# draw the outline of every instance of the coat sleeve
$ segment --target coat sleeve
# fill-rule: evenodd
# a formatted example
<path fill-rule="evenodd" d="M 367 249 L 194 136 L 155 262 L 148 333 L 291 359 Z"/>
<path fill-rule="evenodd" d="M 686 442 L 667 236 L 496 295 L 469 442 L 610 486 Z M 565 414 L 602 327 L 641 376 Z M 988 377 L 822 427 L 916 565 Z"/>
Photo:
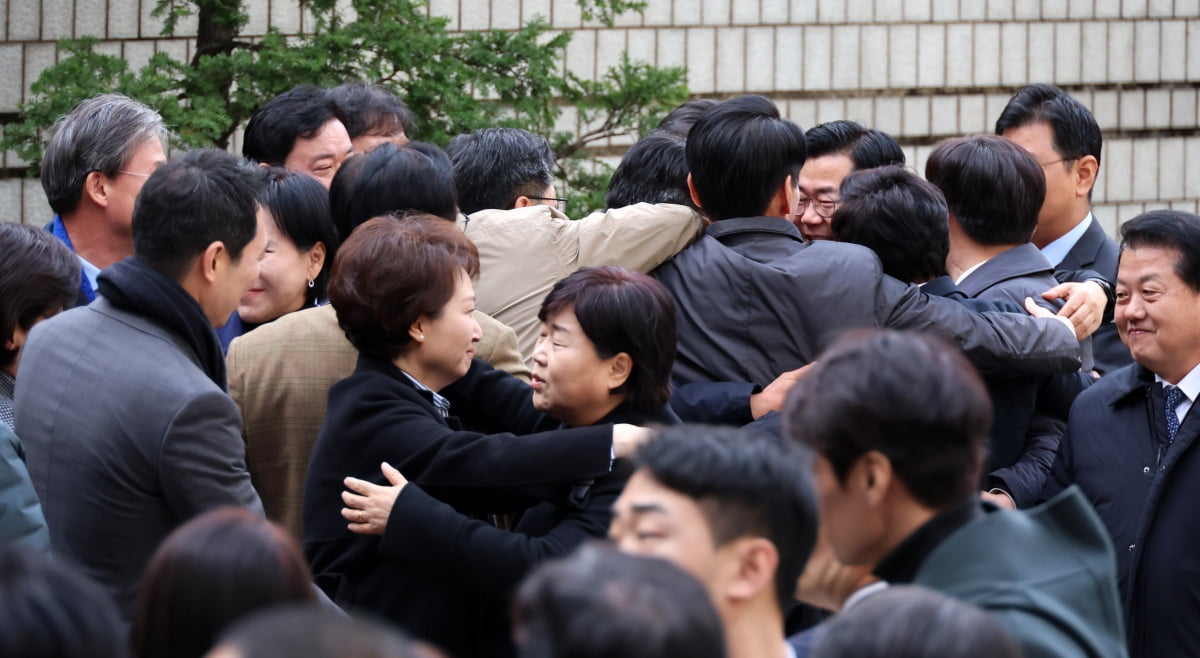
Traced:
<path fill-rule="evenodd" d="M 1080 365 L 1080 346 L 1071 330 L 1058 320 L 1011 313 L 976 313 L 952 300 L 922 294 L 915 285 L 904 284 L 890 277 L 884 276 L 878 289 L 876 302 L 888 328 L 920 331 L 935 334 L 961 347 L 967 357 L 984 376 L 1012 376 L 1039 375 L 1079 370 Z"/>
<path fill-rule="evenodd" d="M 702 220 L 693 209 L 681 205 L 640 203 L 630 206 L 594 213 L 580 220 L 564 223 L 564 230 L 573 232 L 577 248 L 576 267 L 616 265 L 638 272 L 648 272 L 672 257 L 701 235 L 704 228 Z"/>
<path fill-rule="evenodd" d="M 614 486 L 596 483 L 603 491 L 593 491 L 585 507 L 569 513 L 547 533 L 537 536 L 501 529 L 483 521 L 467 517 L 412 485 L 406 486 L 395 502 L 379 549 L 381 558 L 406 561 L 436 569 L 451 570 L 486 593 L 505 597 L 537 563 L 567 554 L 586 541 L 605 537 L 611 520 L 611 507 L 620 491 L 622 481 Z"/>
<path fill-rule="evenodd" d="M 25 461 L 23 448 L 14 432 L 4 423 L 0 421 L 0 547 L 19 544 L 38 551 L 50 550 L 50 538 L 39 499 L 31 481 Z"/>
<path fill-rule="evenodd" d="M 198 395 L 185 402 L 171 420 L 162 440 L 158 463 L 160 483 L 166 501 L 179 519 L 186 520 L 211 509 L 223 506 L 243 507 L 260 514 L 264 513 L 261 501 L 252 484 L 246 464 L 239 411 L 232 400 L 222 392 L 213 391 Z"/>
<path fill-rule="evenodd" d="M 1031 423 L 1027 436 L 1024 450 L 1018 462 L 992 472 L 989 476 L 990 487 L 1003 489 L 1010 495 L 1018 508 L 1024 509 L 1037 503 L 1052 467 L 1065 426 L 1062 420 L 1037 414 Z"/>
<path fill-rule="evenodd" d="M 491 365 L 494 369 L 506 372 L 526 383 L 530 381 L 530 371 L 519 348 L 516 333 L 512 328 L 485 314 L 477 312 L 476 316 L 479 321 L 484 336 L 477 348 L 477 357 Z"/>
<path fill-rule="evenodd" d="M 741 426 L 754 421 L 750 406 L 750 396 L 760 391 L 761 387 L 751 383 L 719 382 L 694 382 L 675 387 L 670 398 L 671 408 L 683 422 Z"/>

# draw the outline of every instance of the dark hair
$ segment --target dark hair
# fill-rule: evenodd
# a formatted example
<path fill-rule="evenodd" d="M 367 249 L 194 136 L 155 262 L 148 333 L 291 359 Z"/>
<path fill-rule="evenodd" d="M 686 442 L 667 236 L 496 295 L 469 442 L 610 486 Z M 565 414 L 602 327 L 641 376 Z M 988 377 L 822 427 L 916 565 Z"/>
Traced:
<path fill-rule="evenodd" d="M 887 457 L 897 478 L 919 503 L 936 510 L 959 502 L 976 491 L 992 419 L 992 406 L 982 380 L 958 350 L 926 334 L 883 330 L 860 330 L 847 335 L 817 359 L 817 365 L 792 388 L 785 406 L 785 435 L 809 447 L 829 461 L 839 481 L 843 481 L 853 464 L 863 455 L 874 450 Z"/>
<path fill-rule="evenodd" d="M 255 613 L 239 622 L 222 635 L 218 645 L 231 646 L 237 650 L 241 658 L 391 658 L 416 658 L 420 656 L 413 643 L 399 631 L 383 624 L 371 621 L 358 614 L 352 618 L 340 612 L 312 606 L 281 606 Z"/>
<path fill-rule="evenodd" d="M 195 259 L 214 241 L 222 242 L 233 260 L 240 259 L 243 249 L 257 234 L 257 194 L 265 182 L 266 170 L 243 161 L 224 151 L 215 149 L 191 150 L 159 167 L 147 180 L 136 200 L 132 221 L 134 252 L 138 258 L 160 272 L 177 280 L 181 278 Z"/>
<path fill-rule="evenodd" d="M 1054 151 L 1064 159 L 1063 166 L 1070 166 L 1071 162 L 1084 155 L 1092 155 L 1100 163 L 1103 140 L 1102 133 L 1094 116 L 1088 108 L 1059 88 L 1050 84 L 1038 83 L 1024 87 L 1011 97 L 995 123 L 995 134 L 1000 135 L 1007 131 L 1040 122 L 1047 122 L 1052 130 Z"/>
<path fill-rule="evenodd" d="M 354 347 L 364 354 L 390 360 L 404 352 L 412 341 L 408 328 L 421 316 L 437 317 L 453 295 L 460 269 L 473 278 L 478 275 L 479 264 L 477 248 L 455 224 L 431 215 L 419 214 L 404 217 L 384 216 L 371 219 L 356 229 L 343 244 L 333 268 L 329 291 L 330 300 L 336 311 L 339 324 Z"/>
<path fill-rule="evenodd" d="M 200 658 L 228 625 L 253 611 L 288 602 L 315 602 L 309 567 L 296 543 L 282 528 L 246 509 L 227 507 L 208 512 L 180 526 L 163 541 L 148 563 L 139 588 L 131 634 L 135 657 L 140 658 Z"/>
<path fill-rule="evenodd" d="M 1192 291 L 1200 292 L 1200 216 L 1177 210 L 1154 210 L 1135 217 L 1122 225 L 1120 232 L 1122 250 L 1130 248 L 1153 247 L 1176 250 L 1180 253 L 1175 266 L 1175 272 Z"/>
<path fill-rule="evenodd" d="M 687 185 L 688 167 L 686 157 L 686 139 L 676 134 L 660 130 L 651 133 L 637 142 L 628 150 L 610 179 L 604 203 L 609 208 L 619 208 L 640 203 L 670 203 L 695 207 Z"/>
<path fill-rule="evenodd" d="M 446 152 L 452 161 L 459 205 L 462 211 L 468 214 L 484 209 L 512 209 L 519 196 L 541 196 L 553 182 L 554 155 L 545 139 L 530 132 L 513 128 L 488 128 L 452 138 L 446 148 Z"/>
<path fill-rule="evenodd" d="M 283 166 L 298 139 L 309 139 L 315 136 L 326 123 L 337 118 L 334 105 L 327 89 L 302 84 L 269 100 L 252 114 L 244 132 L 242 154 L 253 161 L 279 166 Z"/>
<path fill-rule="evenodd" d="M 931 153 L 926 164 L 926 178 L 943 192 L 951 214 L 969 238 L 982 245 L 1017 245 L 1029 242 L 1037 225 L 1038 214 L 1045 198 L 1045 175 L 1039 163 L 1023 148 L 1003 138 L 987 134 L 944 140 Z"/>
<path fill-rule="evenodd" d="M 933 590 L 918 586 L 899 585 L 869 596 L 827 622 L 818 636 L 812 654 L 821 658 L 893 658 L 899 656 L 935 656 L 939 658 L 1021 658 L 1023 654 L 1018 644 L 996 617 L 980 608 Z"/>
<path fill-rule="evenodd" d="M 121 619 L 110 596 L 92 581 L 77 573 L 62 562 L 20 546 L 0 547 L 0 655 L 27 658 L 126 658 L 128 649 Z"/>
<path fill-rule="evenodd" d="M 764 537 L 773 543 L 779 555 L 775 579 L 776 596 L 783 610 L 792 599 L 797 581 L 815 544 L 818 524 L 817 504 L 812 481 L 809 454 L 773 437 L 735 428 L 689 426 L 661 430 L 656 438 L 641 448 L 636 456 L 636 464 L 662 485 L 696 500 L 703 510 L 717 547 L 747 535 Z"/>
<path fill-rule="evenodd" d="M 686 101 L 666 115 L 658 125 L 656 130 L 671 133 L 686 138 L 692 128 L 705 112 L 716 106 L 719 102 L 714 99 L 699 98 Z"/>
<path fill-rule="evenodd" d="M 623 352 L 630 356 L 633 365 L 630 375 L 620 389 L 629 392 L 625 403 L 634 412 L 651 411 L 665 405 L 670 396 L 671 374 L 677 342 L 674 302 L 661 284 L 647 275 L 615 266 L 582 268 L 556 283 L 544 300 L 537 317 L 542 322 L 571 306 L 581 328 L 601 358 L 606 359 Z"/>
<path fill-rule="evenodd" d="M 837 120 L 815 126 L 804 133 L 808 159 L 834 154 L 844 154 L 850 158 L 856 170 L 893 165 L 904 165 L 906 160 L 903 150 L 892 136 L 879 130 L 869 129 L 857 122 L 848 120 Z"/>
<path fill-rule="evenodd" d="M 5 368 L 15 362 L 19 349 L 6 349 L 5 342 L 11 338 L 17 329 L 27 332 L 41 316 L 70 307 L 78 297 L 81 278 L 81 262 L 64 244 L 47 231 L 29 226 L 5 222 L 0 222 L 0 290 L 0 368 Z"/>
<path fill-rule="evenodd" d="M 414 138 L 416 133 L 415 116 L 407 106 L 394 94 L 379 84 L 365 84 L 356 82 L 343 84 L 328 90 L 337 115 L 345 126 L 351 139 L 364 135 L 392 135 L 402 130 L 410 140 Z"/>
<path fill-rule="evenodd" d="M 371 218 L 386 214 L 408 211 L 431 214 L 454 222 L 457 218 L 457 199 L 455 194 L 453 169 L 446 154 L 436 146 L 419 142 L 410 142 L 401 147 L 389 143 L 381 145 L 369 153 L 354 156 L 347 160 L 334 177 L 329 192 L 330 206 L 339 235 L 344 241 L 357 226 Z"/>
<path fill-rule="evenodd" d="M 104 94 L 81 101 L 70 113 L 59 118 L 52 129 L 52 135 L 42 157 L 40 169 L 40 181 L 51 209 L 61 215 L 77 209 L 88 175 L 95 170 L 111 178 L 116 176 L 129 162 L 139 148 L 149 140 L 164 141 L 168 133 L 159 114 L 140 102 L 119 94 Z"/>
<path fill-rule="evenodd" d="M 276 228 L 302 252 L 310 251 L 318 242 L 325 246 L 325 259 L 321 270 L 314 279 L 314 285 L 306 290 L 305 305 L 311 306 L 326 298 L 329 273 L 340 241 L 329 210 L 329 193 L 318 181 L 309 176 L 290 171 L 281 167 L 270 167 L 268 180 L 259 195 L 259 202 L 269 213 Z"/>
<path fill-rule="evenodd" d="M 688 135 L 686 150 L 688 167 L 703 210 L 712 221 L 738 217 L 760 216 L 785 179 L 790 176 L 794 184 L 805 159 L 806 150 L 803 131 L 792 122 L 781 118 L 775 105 L 763 96 L 745 95 L 719 104 L 704 114 Z"/>
<path fill-rule="evenodd" d="M 664 560 L 624 554 L 612 547 L 597 542 L 585 545 L 571 556 L 543 563 L 527 578 L 518 591 L 513 606 L 519 641 L 519 658 L 677 658 L 720 658 L 726 655 L 721 620 L 703 585 L 681 568 Z"/>
<path fill-rule="evenodd" d="M 841 182 L 841 203 L 831 219 L 831 229 L 835 240 L 862 245 L 872 249 L 879 258 L 886 274 L 905 282 L 924 282 L 945 274 L 945 261 L 949 248 L 947 202 L 936 187 L 899 165 L 854 171 Z"/>

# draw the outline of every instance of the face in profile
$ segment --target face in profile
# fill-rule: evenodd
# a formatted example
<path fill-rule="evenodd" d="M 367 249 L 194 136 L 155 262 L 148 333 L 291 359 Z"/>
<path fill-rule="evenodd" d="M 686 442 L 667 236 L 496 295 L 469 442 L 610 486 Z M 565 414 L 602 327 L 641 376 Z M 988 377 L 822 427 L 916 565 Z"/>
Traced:
<path fill-rule="evenodd" d="M 167 160 L 160 139 L 153 137 L 144 140 L 138 147 L 133 150 L 128 160 L 112 178 L 108 178 L 106 187 L 107 215 L 115 223 L 131 231 L 133 213 L 136 199 L 149 176 Z"/>
<path fill-rule="evenodd" d="M 339 119 L 329 119 L 311 138 L 297 138 L 284 163 L 285 168 L 295 172 L 309 175 L 319 182 L 328 190 L 336 173 L 344 161 L 354 153 L 353 146 L 345 127 Z"/>
<path fill-rule="evenodd" d="M 579 323 L 572 307 L 566 307 L 543 321 L 533 356 L 531 381 L 533 406 L 570 426 L 585 426 L 598 422 L 624 399 L 624 395 L 613 392 L 624 383 L 628 376 L 628 356 L 621 353 L 606 359 L 601 357 Z"/>
<path fill-rule="evenodd" d="M 1119 265 L 1114 318 L 1121 338 L 1129 348 L 1134 360 L 1172 383 L 1177 383 L 1200 359 L 1200 324 L 1196 320 L 1200 312 L 1200 291 L 1192 290 L 1176 272 L 1176 265 L 1181 255 L 1177 249 L 1146 246 L 1127 248 L 1122 252 Z"/>
<path fill-rule="evenodd" d="M 422 383 L 436 389 L 452 383 L 466 374 L 475 354 L 475 347 L 482 335 L 480 327 L 474 316 L 475 296 L 472 283 L 466 271 L 459 269 L 455 287 L 451 298 L 435 317 L 422 316 L 418 322 L 420 326 L 414 339 L 417 345 L 418 357 L 430 381 Z"/>
<path fill-rule="evenodd" d="M 251 287 L 258 277 L 259 263 L 264 256 L 267 242 L 267 225 L 270 221 L 267 211 L 259 205 L 257 213 L 257 227 L 255 235 L 245 246 L 237 260 L 230 257 L 227 249 L 220 257 L 225 266 L 218 271 L 215 284 L 214 303 L 206 306 L 209 318 L 214 327 L 223 326 L 237 306 L 239 301 Z"/>
<path fill-rule="evenodd" d="M 237 309 L 239 315 L 244 322 L 255 324 L 271 321 L 303 307 L 308 292 L 308 281 L 314 279 L 320 272 L 324 263 L 324 245 L 318 243 L 308 250 L 300 250 L 291 239 L 284 234 L 273 220 L 268 220 L 265 227 L 267 239 L 264 256 L 258 264 L 258 276 L 248 291 L 242 296 Z"/>

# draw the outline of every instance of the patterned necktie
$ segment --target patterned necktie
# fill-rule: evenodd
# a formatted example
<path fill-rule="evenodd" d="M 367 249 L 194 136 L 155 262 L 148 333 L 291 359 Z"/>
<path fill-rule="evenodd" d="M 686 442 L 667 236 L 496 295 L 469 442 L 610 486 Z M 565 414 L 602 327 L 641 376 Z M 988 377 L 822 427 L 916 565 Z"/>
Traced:
<path fill-rule="evenodd" d="M 1178 405 L 1185 397 L 1182 391 L 1176 386 L 1164 386 L 1165 408 L 1165 412 L 1167 423 L 1169 441 L 1173 442 L 1179 429 L 1180 424 L 1176 409 Z"/>

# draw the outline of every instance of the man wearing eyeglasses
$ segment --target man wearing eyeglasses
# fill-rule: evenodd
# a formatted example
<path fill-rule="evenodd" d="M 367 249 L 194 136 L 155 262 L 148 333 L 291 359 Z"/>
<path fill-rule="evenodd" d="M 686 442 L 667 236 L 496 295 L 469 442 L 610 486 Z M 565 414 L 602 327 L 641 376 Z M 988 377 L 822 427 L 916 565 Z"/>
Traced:
<path fill-rule="evenodd" d="M 95 299 L 99 271 L 133 254 L 132 219 L 135 200 L 149 175 L 166 160 L 163 148 L 166 130 L 158 113 L 133 99 L 115 94 L 104 94 L 83 101 L 57 122 L 41 163 L 40 178 L 50 206 L 56 215 L 46 228 L 78 255 L 82 268 L 78 305 L 86 305 Z"/>
<path fill-rule="evenodd" d="M 792 220 L 807 241 L 832 239 L 831 219 L 840 202 L 839 188 L 843 179 L 854 171 L 894 164 L 905 164 L 905 156 L 899 144 L 889 135 L 881 131 L 870 129 L 854 121 L 840 120 L 818 125 L 805 133 L 805 140 L 808 156 L 797 178 L 800 193 Z"/>

